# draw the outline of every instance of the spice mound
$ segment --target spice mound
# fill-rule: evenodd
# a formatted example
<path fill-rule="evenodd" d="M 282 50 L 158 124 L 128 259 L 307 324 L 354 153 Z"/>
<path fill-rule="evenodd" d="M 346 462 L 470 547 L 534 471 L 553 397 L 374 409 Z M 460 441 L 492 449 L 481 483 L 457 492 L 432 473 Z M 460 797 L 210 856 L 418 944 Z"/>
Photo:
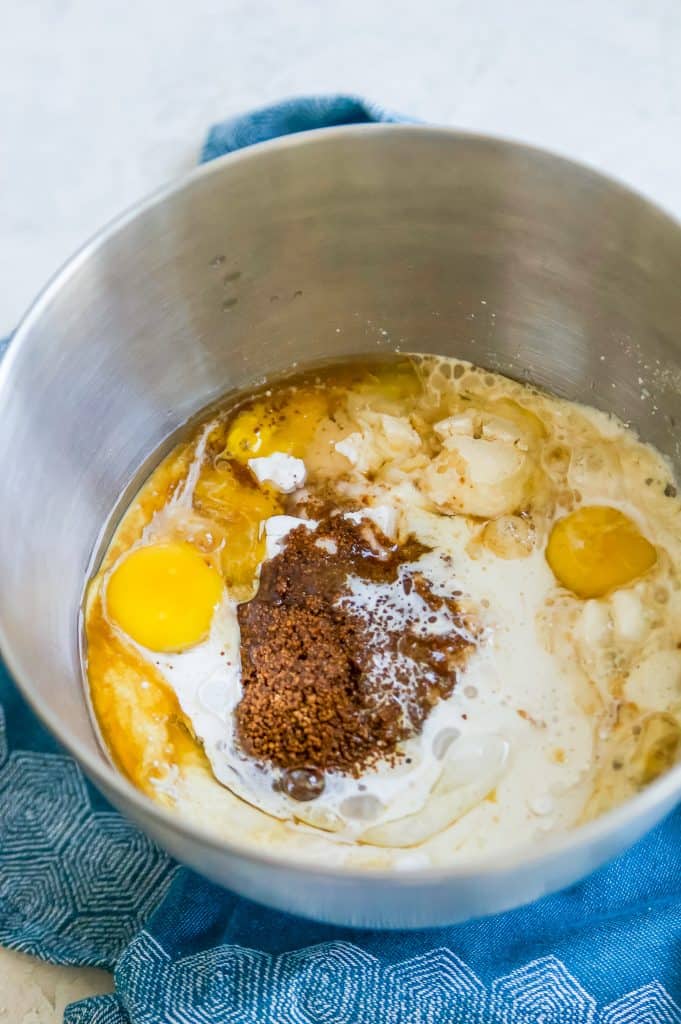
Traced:
<path fill-rule="evenodd" d="M 302 780 L 318 790 L 320 773 L 331 771 L 357 776 L 380 760 L 399 761 L 399 744 L 418 732 L 433 705 L 453 692 L 458 670 L 475 642 L 454 599 L 437 595 L 418 567 L 418 560 L 428 549 L 414 541 L 394 545 L 368 518 L 336 511 L 292 530 L 282 551 L 263 564 L 258 593 L 238 610 L 241 635 L 242 693 L 235 715 L 238 742 L 245 753 L 260 762 L 280 768 L 295 789 Z"/>

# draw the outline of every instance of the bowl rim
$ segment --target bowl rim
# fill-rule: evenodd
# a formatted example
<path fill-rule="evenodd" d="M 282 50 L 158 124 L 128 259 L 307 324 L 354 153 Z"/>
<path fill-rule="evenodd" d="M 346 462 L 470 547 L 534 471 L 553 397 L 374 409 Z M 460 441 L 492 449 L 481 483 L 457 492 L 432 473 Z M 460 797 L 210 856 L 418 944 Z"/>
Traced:
<path fill-rule="evenodd" d="M 367 878 L 380 886 L 431 887 L 458 880 L 502 878 L 518 869 L 531 870 L 549 861 L 574 854 L 585 847 L 605 843 L 610 837 L 681 795 L 681 762 L 629 800 L 589 822 L 534 843 L 525 841 L 504 851 L 488 853 L 467 861 L 444 866 L 380 869 L 342 865 L 330 866 L 283 852 L 273 854 L 252 843 L 223 838 L 160 805 L 134 786 L 110 761 L 84 747 L 57 714 L 50 711 L 33 691 L 29 672 L 24 670 L 0 616 L 0 654 L 19 691 L 43 725 L 83 770 L 90 780 L 126 816 L 131 804 L 136 824 L 148 817 L 159 831 L 179 834 L 182 839 L 209 847 L 213 854 L 257 863 L 264 868 L 285 869 L 305 879 L 357 881 Z M 254 144 L 199 165 L 150 193 L 104 224 L 61 265 L 38 293 L 10 337 L 10 345 L 0 363 L 0 406 L 11 383 L 12 367 L 33 326 L 59 289 L 87 260 L 135 218 L 210 175 L 217 174 L 235 163 L 256 160 L 270 152 L 305 147 L 343 137 L 424 136 L 466 144 L 495 147 L 562 165 L 595 184 L 620 191 L 681 232 L 680 220 L 637 190 L 591 166 L 546 149 L 511 138 L 418 123 L 369 123 L 308 130 Z M 81 671 L 82 687 L 87 683 Z M 632 844 L 624 843 L 621 852 Z"/>

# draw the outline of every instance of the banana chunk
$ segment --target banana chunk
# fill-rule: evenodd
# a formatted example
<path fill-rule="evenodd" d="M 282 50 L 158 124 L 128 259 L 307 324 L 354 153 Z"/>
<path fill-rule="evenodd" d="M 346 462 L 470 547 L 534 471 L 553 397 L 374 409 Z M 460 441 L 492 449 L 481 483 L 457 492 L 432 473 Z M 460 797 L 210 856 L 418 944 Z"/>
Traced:
<path fill-rule="evenodd" d="M 375 473 L 386 461 L 405 459 L 417 453 L 421 446 L 421 439 L 406 418 L 365 410 L 360 417 L 360 431 L 351 434 L 335 444 L 335 450 L 345 457 L 360 474 Z"/>
<path fill-rule="evenodd" d="M 511 514 L 521 508 L 526 499 L 534 462 L 529 452 L 525 438 L 521 437 L 514 424 L 495 416 L 486 417 L 471 412 L 451 417 L 436 424 L 434 429 L 442 444 L 442 450 L 424 472 L 422 486 L 424 493 L 439 511 L 451 514 L 461 514 L 490 519 Z"/>

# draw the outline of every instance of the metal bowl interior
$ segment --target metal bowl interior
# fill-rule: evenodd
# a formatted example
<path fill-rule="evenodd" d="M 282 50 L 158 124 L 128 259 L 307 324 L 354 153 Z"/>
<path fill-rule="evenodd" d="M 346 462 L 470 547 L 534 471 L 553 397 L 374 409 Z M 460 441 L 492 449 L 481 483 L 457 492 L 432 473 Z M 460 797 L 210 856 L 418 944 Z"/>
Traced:
<path fill-rule="evenodd" d="M 233 843 L 220 843 L 148 801 L 113 769 L 99 747 L 89 715 L 79 665 L 78 616 L 85 576 L 104 524 L 141 465 L 196 412 L 230 389 L 247 385 L 298 363 L 399 349 L 455 355 L 618 414 L 679 466 L 681 459 L 676 423 L 681 417 L 681 287 L 681 228 L 663 213 L 620 185 L 564 160 L 517 144 L 415 126 L 361 126 L 300 135 L 255 147 L 209 165 L 130 211 L 86 246 L 47 287 L 19 328 L 0 372 L 0 504 L 0 639 L 4 656 L 27 700 L 110 800 L 172 853 L 207 875 L 263 903 L 339 924 L 392 927 L 436 925 L 503 910 L 575 881 L 635 840 L 665 814 L 681 795 L 680 767 L 625 806 L 545 846 L 447 871 L 372 875 L 311 868 Z"/>

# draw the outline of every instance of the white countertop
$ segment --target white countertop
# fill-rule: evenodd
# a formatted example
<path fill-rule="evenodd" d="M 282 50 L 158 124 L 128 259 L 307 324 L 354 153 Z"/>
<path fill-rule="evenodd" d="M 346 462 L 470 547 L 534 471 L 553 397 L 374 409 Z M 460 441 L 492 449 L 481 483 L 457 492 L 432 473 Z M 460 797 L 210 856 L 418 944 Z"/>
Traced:
<path fill-rule="evenodd" d="M 194 165 L 208 125 L 240 111 L 294 94 L 344 91 L 357 93 L 418 118 L 511 137 L 549 148 L 616 175 L 681 217 L 681 4 L 676 0 L 513 0 L 260 0 L 134 0 L 25 0 L 5 6 L 0 46 L 0 335 L 10 331 L 45 279 L 99 226 L 149 191 Z M 102 974 L 80 976 L 0 952 L 0 1024 L 56 1021 L 67 994 L 103 987 Z"/>

